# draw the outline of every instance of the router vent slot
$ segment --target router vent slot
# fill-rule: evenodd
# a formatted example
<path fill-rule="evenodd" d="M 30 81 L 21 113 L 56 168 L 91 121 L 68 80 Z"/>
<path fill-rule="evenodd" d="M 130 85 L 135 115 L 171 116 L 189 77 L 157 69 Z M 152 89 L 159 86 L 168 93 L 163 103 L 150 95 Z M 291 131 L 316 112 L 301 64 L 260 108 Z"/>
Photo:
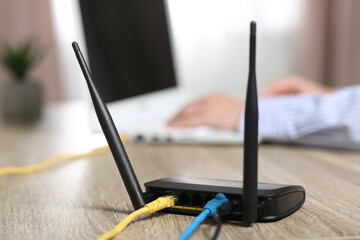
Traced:
<path fill-rule="evenodd" d="M 297 192 L 295 193 L 291 193 L 278 199 L 278 211 L 281 212 L 286 212 L 290 210 L 295 206 L 299 204 L 305 197 L 305 193 L 303 192 Z"/>

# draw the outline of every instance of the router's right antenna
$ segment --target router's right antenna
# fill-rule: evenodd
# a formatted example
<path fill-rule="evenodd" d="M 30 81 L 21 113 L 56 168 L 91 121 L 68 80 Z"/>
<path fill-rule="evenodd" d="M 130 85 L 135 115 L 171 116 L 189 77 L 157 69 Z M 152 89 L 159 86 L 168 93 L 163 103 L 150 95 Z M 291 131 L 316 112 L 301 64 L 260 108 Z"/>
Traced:
<path fill-rule="evenodd" d="M 127 155 L 111 116 L 106 106 L 96 88 L 91 78 L 91 75 L 83 56 L 77 43 L 73 42 L 72 44 L 74 51 L 83 73 L 87 83 L 91 96 L 98 119 L 108 143 L 115 161 L 119 170 L 128 193 L 133 205 L 136 210 L 144 206 L 145 204 L 144 196 L 133 169 Z"/>
<path fill-rule="evenodd" d="M 258 110 L 255 66 L 256 44 L 256 22 L 252 21 L 250 25 L 250 59 L 249 74 L 246 98 L 245 112 L 244 119 L 245 117 L 244 132 L 244 157 L 243 180 L 243 205 L 242 218 L 243 222 L 250 224 L 257 221 L 257 204 L 258 200 L 257 195 L 257 166 L 258 158 L 257 160 L 258 152 Z"/>

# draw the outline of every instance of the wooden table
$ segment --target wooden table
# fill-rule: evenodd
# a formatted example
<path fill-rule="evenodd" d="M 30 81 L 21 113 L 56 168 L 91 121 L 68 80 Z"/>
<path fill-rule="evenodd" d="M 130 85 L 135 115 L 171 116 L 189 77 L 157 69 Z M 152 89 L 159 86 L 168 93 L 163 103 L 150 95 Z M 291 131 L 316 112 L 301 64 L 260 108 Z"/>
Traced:
<path fill-rule="evenodd" d="M 107 152 L 98 156 L 56 164 L 41 172 L 28 175 L 8 176 L 0 176 L 0 239 L 95 239 L 103 233 L 111 229 L 133 210 L 133 209 L 111 154 Z M 303 185 L 306 191 L 306 201 L 302 208 L 287 218 L 273 223 L 257 223 L 248 229 L 233 223 L 224 224 L 218 239 L 360 239 L 360 152 L 335 151 L 276 145 L 261 145 L 259 151 L 259 181 L 265 182 Z M 42 121 L 32 126 L 10 126 L 4 123 L 0 123 L 0 167 L 11 165 L 23 166 L 38 162 L 50 156 L 65 152 L 81 151 L 92 146 L 83 108 L 79 105 L 66 104 L 55 107 L 48 108 Z M 145 182 L 159 178 L 173 176 L 188 176 L 242 180 L 242 162 L 243 150 L 241 146 L 221 146 L 138 144 L 127 143 L 125 146 L 141 185 Z M 177 239 L 192 221 L 194 217 L 159 213 L 141 217 L 127 227 L 116 239 Z M 215 231 L 215 225 L 211 219 L 207 219 L 194 234 L 192 239 L 209 239 Z"/>

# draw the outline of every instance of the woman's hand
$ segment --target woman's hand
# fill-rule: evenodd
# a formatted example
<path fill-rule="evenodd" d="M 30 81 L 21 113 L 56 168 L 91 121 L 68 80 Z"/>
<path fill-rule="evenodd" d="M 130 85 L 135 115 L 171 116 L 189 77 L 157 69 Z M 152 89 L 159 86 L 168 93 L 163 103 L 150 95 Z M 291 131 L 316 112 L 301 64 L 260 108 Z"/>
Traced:
<path fill-rule="evenodd" d="M 274 97 L 283 95 L 294 94 L 313 94 L 324 95 L 329 93 L 334 90 L 330 88 L 313 82 L 303 77 L 294 75 L 281 79 L 270 85 L 260 96 L 265 98 L 270 97 Z"/>
<path fill-rule="evenodd" d="M 184 127 L 207 126 L 211 126 L 213 127 L 231 130 L 236 130 L 238 122 L 243 110 L 244 106 L 244 101 L 239 100 L 225 95 L 216 93 L 190 103 L 183 108 L 173 119 L 169 121 L 168 125 L 175 127 Z"/>

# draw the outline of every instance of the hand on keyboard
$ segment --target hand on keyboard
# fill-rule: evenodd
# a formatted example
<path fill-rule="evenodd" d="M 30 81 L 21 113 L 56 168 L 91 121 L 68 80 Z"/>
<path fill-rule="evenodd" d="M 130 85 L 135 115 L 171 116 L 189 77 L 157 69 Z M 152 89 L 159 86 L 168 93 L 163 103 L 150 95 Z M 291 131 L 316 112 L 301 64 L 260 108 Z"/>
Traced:
<path fill-rule="evenodd" d="M 208 96 L 190 103 L 183 108 L 175 117 L 168 122 L 168 125 L 172 127 L 187 127 L 204 126 L 208 126 L 230 130 L 236 130 L 237 124 L 240 117 L 243 111 L 244 105 L 244 101 L 240 100 L 220 94 L 213 94 Z"/>

